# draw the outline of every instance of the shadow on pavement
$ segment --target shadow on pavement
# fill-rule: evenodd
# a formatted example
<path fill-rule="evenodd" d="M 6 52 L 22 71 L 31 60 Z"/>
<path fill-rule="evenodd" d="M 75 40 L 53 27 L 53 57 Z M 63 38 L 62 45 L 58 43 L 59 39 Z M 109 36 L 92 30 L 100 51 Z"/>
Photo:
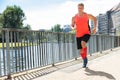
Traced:
<path fill-rule="evenodd" d="M 88 68 L 87 68 L 84 70 L 88 73 L 85 73 L 86 75 L 91 76 L 103 76 L 109 79 L 116 80 L 111 74 L 105 72 L 99 71 L 95 71 Z"/>

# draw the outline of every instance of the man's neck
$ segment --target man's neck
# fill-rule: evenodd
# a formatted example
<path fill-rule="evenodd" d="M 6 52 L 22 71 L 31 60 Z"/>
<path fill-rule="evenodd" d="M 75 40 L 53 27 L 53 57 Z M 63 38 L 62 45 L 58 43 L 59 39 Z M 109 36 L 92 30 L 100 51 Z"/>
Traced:
<path fill-rule="evenodd" d="M 79 12 L 78 14 L 79 16 L 83 16 L 84 12 Z"/>

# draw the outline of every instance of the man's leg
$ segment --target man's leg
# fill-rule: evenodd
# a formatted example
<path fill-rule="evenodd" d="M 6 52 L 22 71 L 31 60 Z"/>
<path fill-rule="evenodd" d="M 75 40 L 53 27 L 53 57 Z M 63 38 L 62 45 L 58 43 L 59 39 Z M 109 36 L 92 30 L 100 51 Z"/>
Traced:
<path fill-rule="evenodd" d="M 87 48 L 86 44 L 88 44 L 84 41 L 81 41 L 82 50 L 81 51 L 81 55 L 84 62 L 83 63 L 83 67 L 86 67 L 88 61 L 87 56 Z"/>
<path fill-rule="evenodd" d="M 88 62 L 87 55 L 87 46 L 86 45 L 89 39 L 90 39 L 90 35 L 89 34 L 85 34 L 82 38 L 81 41 L 81 45 L 80 43 L 81 47 L 81 53 L 80 53 L 83 60 L 84 61 L 83 66 L 83 67 L 87 67 L 86 66 Z"/>
<path fill-rule="evenodd" d="M 81 47 L 82 45 L 81 54 L 83 59 L 87 57 L 87 48 L 86 44 L 88 44 L 84 41 L 81 41 Z"/>

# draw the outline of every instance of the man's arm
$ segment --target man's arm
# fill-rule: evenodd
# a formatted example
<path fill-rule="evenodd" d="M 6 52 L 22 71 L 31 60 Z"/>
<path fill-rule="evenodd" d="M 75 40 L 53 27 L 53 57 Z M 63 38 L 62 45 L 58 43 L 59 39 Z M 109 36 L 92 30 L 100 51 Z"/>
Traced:
<path fill-rule="evenodd" d="M 88 18 L 94 21 L 94 27 L 92 31 L 95 35 L 96 33 L 97 21 L 96 17 L 92 16 L 94 15 L 88 14 Z"/>
<path fill-rule="evenodd" d="M 71 25 L 74 29 L 75 23 L 75 19 L 74 21 L 75 17 L 72 17 Z"/>

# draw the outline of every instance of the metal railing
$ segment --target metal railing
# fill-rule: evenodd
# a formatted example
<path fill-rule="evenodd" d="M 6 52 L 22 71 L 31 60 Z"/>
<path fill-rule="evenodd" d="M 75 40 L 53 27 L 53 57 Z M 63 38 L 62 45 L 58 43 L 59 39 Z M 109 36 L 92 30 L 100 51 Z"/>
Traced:
<path fill-rule="evenodd" d="M 69 33 L 61 33 L 45 32 L 41 31 L 23 30 L 6 29 L 2 29 L 1 31 L 0 29 L 0 76 L 4 76 L 19 72 L 20 72 L 37 68 L 43 67 L 49 65 L 53 65 L 59 62 L 61 62 L 73 59 L 77 59 L 79 56 L 79 52 L 76 47 L 76 41 L 75 34 Z M 97 52 L 101 52 L 105 50 L 114 48 L 120 46 L 120 36 L 116 36 L 100 35 L 92 35 L 89 41 L 88 46 L 88 52 L 91 56 L 91 54 Z"/>

